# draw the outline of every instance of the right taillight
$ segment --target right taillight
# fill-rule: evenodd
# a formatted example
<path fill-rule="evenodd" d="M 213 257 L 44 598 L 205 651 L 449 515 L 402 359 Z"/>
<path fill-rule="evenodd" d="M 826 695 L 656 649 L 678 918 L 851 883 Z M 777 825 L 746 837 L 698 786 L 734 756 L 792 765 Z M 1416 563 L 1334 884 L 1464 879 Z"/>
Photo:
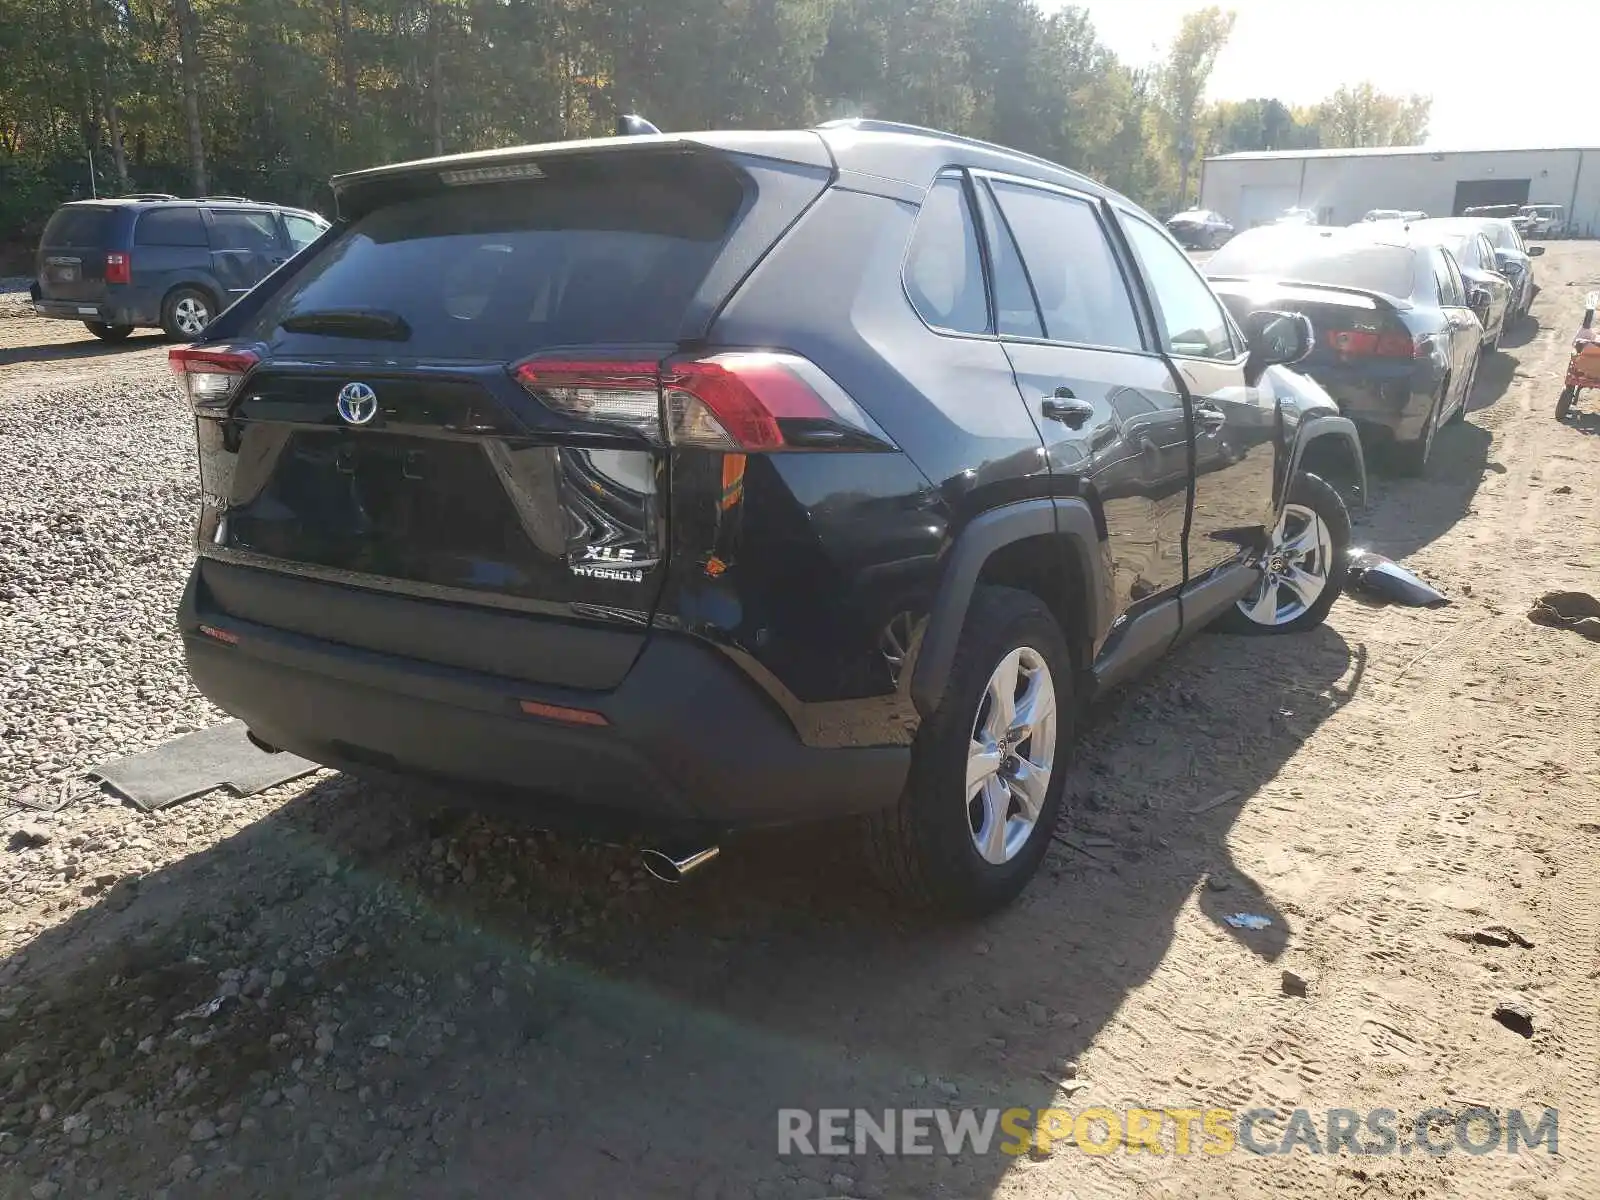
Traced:
<path fill-rule="evenodd" d="M 1350 330 L 1328 330 L 1325 335 L 1327 346 L 1346 358 L 1381 357 L 1412 358 L 1416 352 L 1416 344 L 1410 333 L 1397 331 L 1378 331 L 1366 329 Z"/>
<path fill-rule="evenodd" d="M 824 371 L 800 355 L 766 351 L 731 351 L 701 357 L 668 359 L 665 363 L 537 358 L 518 364 L 512 371 L 524 388 L 552 409 L 581 420 L 624 427 L 669 445 L 744 452 L 893 449 L 893 443 L 871 417 Z"/>
<path fill-rule="evenodd" d="M 127 284 L 131 282 L 131 255 L 125 252 L 110 252 L 105 255 L 104 282 L 108 284 Z"/>

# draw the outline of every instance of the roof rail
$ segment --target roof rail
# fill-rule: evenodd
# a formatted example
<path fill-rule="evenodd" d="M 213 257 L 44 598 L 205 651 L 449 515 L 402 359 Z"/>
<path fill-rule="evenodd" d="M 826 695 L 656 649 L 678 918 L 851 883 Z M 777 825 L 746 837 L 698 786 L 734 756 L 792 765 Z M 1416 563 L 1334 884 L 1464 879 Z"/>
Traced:
<path fill-rule="evenodd" d="M 1081 178 L 1088 178 L 1081 173 L 1052 160 L 997 143 L 914 124 L 870 118 L 842 118 L 820 123 L 816 129 L 854 128 L 870 132 L 911 134 L 935 138 L 967 146 L 996 152 L 1042 165 Z"/>
<path fill-rule="evenodd" d="M 215 202 L 219 201 L 230 202 L 253 203 L 248 197 L 232 195 L 206 195 L 208 196 L 191 197 L 195 200 L 209 202 Z"/>
<path fill-rule="evenodd" d="M 162 201 L 167 200 L 175 200 L 179 198 L 173 194 L 152 192 L 138 192 L 125 194 L 117 199 Z"/>

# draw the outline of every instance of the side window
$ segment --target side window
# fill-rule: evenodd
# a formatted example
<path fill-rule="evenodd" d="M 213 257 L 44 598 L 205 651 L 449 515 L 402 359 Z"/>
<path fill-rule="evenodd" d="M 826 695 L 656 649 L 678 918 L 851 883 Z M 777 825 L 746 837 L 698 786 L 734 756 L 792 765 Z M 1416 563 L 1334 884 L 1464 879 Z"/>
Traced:
<path fill-rule="evenodd" d="M 1043 319 L 1046 336 L 1053 340 L 1131 350 L 1143 349 L 1133 304 L 1104 230 L 1091 204 L 1078 198 L 1023 185 L 994 181 L 991 187 L 1020 252 Z"/>
<path fill-rule="evenodd" d="M 271 214 L 266 212 L 210 209 L 211 247 L 216 250 L 241 250 L 268 252 L 279 248 L 277 229 Z"/>
<path fill-rule="evenodd" d="M 1441 249 L 1434 249 L 1430 256 L 1438 294 L 1438 301 L 1442 307 L 1454 304 L 1452 296 L 1452 285 L 1449 272 L 1447 254 Z"/>
<path fill-rule="evenodd" d="M 916 223 L 904 270 L 905 284 L 913 306 L 930 326 L 959 332 L 982 333 L 989 331 L 988 307 L 977 233 L 963 180 L 947 176 L 936 181 L 924 201 Z"/>
<path fill-rule="evenodd" d="M 1492 245 L 1484 235 L 1479 235 L 1477 239 L 1481 261 L 1484 269 L 1493 272 L 1498 272 L 1500 268 Z"/>
<path fill-rule="evenodd" d="M 1467 307 L 1466 289 L 1457 264 L 1454 258 L 1448 251 L 1444 251 L 1443 255 L 1450 282 L 1450 303 L 1462 307 Z"/>
<path fill-rule="evenodd" d="M 324 227 L 309 218 L 285 213 L 283 219 L 293 251 L 298 251 L 315 240 L 322 232 Z"/>
<path fill-rule="evenodd" d="M 1188 257 L 1156 229 L 1140 219 L 1124 215 L 1123 226 L 1143 266 L 1158 309 L 1166 350 L 1175 355 L 1226 360 L 1236 358 L 1238 354 L 1223 306 L 1193 266 Z"/>
<path fill-rule="evenodd" d="M 990 233 L 992 268 L 997 330 L 1001 335 L 1034 338 L 1044 338 L 1044 329 L 1035 298 L 1014 237 L 999 212 L 991 192 L 980 184 L 977 196 L 983 223 Z"/>
<path fill-rule="evenodd" d="M 150 210 L 141 215 L 135 229 L 134 241 L 136 245 L 169 246 L 207 246 L 207 237 L 199 210 L 195 208 L 169 208 Z"/>

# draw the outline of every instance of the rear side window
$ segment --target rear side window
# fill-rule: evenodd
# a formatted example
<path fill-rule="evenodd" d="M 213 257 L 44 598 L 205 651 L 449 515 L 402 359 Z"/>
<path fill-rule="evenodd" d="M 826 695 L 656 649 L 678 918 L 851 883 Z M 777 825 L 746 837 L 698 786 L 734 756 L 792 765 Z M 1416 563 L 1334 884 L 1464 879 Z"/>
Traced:
<path fill-rule="evenodd" d="M 937 328 L 969 333 L 983 333 L 989 329 L 987 302 L 978 239 L 965 183 L 954 176 L 938 179 L 923 202 L 904 268 L 906 285 L 912 303 L 925 322 Z"/>
<path fill-rule="evenodd" d="M 195 208 L 153 209 L 141 215 L 135 229 L 135 244 L 163 246 L 207 246 L 207 235 L 199 210 Z"/>
<path fill-rule="evenodd" d="M 994 180 L 992 189 L 1020 250 L 1045 326 L 1045 336 L 1055 341 L 1132 350 L 1142 349 L 1134 308 L 1102 226 L 1089 203 L 1068 195 Z"/>
<path fill-rule="evenodd" d="M 271 214 L 266 212 L 211 209 L 210 214 L 210 245 L 215 250 L 242 250 L 265 252 L 277 249 L 279 245 L 276 224 Z"/>
<path fill-rule="evenodd" d="M 99 247 L 106 244 L 110 235 L 112 213 L 109 209 L 88 207 L 62 207 L 52 216 L 43 233 L 42 244 L 48 246 Z"/>
<path fill-rule="evenodd" d="M 568 165 L 566 178 L 445 188 L 394 203 L 366 214 L 319 251 L 257 316 L 254 330 L 276 342 L 333 351 L 353 340 L 277 329 L 289 317 L 340 309 L 378 309 L 398 315 L 410 330 L 405 353 L 430 357 L 513 360 L 550 346 L 675 341 L 686 309 L 717 258 L 745 194 L 738 177 L 725 166 L 635 159 L 625 167 Z"/>

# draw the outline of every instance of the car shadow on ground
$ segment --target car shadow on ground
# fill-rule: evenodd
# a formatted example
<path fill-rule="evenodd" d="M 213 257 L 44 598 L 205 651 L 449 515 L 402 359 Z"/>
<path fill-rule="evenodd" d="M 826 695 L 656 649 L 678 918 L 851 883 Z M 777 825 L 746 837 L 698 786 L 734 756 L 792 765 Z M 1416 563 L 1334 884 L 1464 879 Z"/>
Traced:
<path fill-rule="evenodd" d="M 1298 913 L 1230 861 L 1227 834 L 1308 736 L 1360 689 L 1365 655 L 1329 626 L 1295 638 L 1201 637 L 1089 717 L 1068 783 L 1068 810 L 1041 874 L 1015 907 L 984 922 L 941 922 L 895 909 L 866 879 L 848 831 L 836 826 L 744 836 L 681 887 L 639 883 L 631 853 L 533 834 L 510 821 L 458 816 L 413 791 L 331 775 L 237 835 L 105 895 L 101 902 L 36 937 L 9 970 L 31 986 L 29 1036 L 0 1061 L 0 1081 L 27 1064 L 21 1095 L 0 1090 L 0 1106 L 52 1094 L 61 1120 L 99 1088 L 112 1088 L 177 1116 L 132 1130 L 123 1180 L 155 1187 L 186 1143 L 193 1117 L 235 1102 L 261 1121 L 219 1150 L 243 1170 L 229 1194 L 296 1194 L 312 1181 L 325 1196 L 523 1194 L 532 1179 L 547 1196 L 991 1194 L 1016 1156 L 777 1157 L 779 1108 L 1039 1108 L 1069 1103 L 1058 1091 L 1102 1028 L 1169 953 L 1177 921 L 1200 914 L 1224 963 L 1274 962 L 1292 938 Z M 384 1103 L 435 1106 L 419 1149 L 407 1138 L 387 1172 L 373 1162 L 379 1143 L 346 1149 L 341 1132 Z M 207 1013 L 225 969 L 285 972 L 267 996 L 226 997 Z M 1261 930 L 1234 929 L 1225 918 L 1240 912 L 1268 918 Z M 260 1107 L 265 1088 L 296 1097 L 293 1105 Z M 45 1047 L 75 1047 L 64 1061 L 37 1061 Z M 450 1192 L 429 1170 L 472 1185 Z M 174 1095 L 172 1053 L 186 1092 Z"/>
<path fill-rule="evenodd" d="M 1537 319 L 1530 313 L 1503 332 L 1498 348 L 1501 352 L 1519 349 L 1531 343 L 1537 338 L 1541 328 Z"/>
<path fill-rule="evenodd" d="M 92 360 L 157 347 L 167 342 L 166 335 L 160 331 L 138 331 L 120 344 L 105 342 L 88 335 L 82 340 L 20 347 L 0 348 L 0 367 L 29 362 Z"/>

